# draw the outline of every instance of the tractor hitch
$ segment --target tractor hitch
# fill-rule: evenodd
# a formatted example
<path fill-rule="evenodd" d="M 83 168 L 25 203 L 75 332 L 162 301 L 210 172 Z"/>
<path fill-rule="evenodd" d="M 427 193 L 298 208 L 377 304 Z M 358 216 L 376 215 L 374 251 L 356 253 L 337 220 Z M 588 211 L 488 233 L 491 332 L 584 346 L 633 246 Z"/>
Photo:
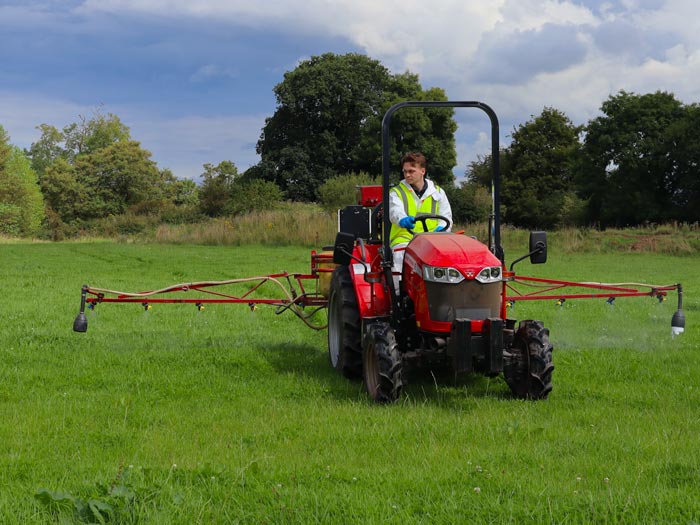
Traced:
<path fill-rule="evenodd" d="M 471 320 L 459 318 L 452 322 L 450 334 L 446 353 L 452 357 L 455 375 L 472 372 L 477 364 L 478 371 L 490 375 L 496 375 L 503 370 L 504 332 L 504 320 L 497 318 L 487 319 L 483 324 L 482 332 L 476 335 L 472 334 Z"/>

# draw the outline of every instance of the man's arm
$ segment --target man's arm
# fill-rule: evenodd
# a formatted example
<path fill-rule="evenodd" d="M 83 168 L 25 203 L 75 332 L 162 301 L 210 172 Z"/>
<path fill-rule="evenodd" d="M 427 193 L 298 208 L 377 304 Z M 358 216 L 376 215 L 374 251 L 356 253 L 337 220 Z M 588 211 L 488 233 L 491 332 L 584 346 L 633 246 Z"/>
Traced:
<path fill-rule="evenodd" d="M 391 222 L 398 225 L 401 219 L 407 216 L 405 211 L 403 203 L 400 197 L 394 189 L 389 192 L 389 217 Z"/>

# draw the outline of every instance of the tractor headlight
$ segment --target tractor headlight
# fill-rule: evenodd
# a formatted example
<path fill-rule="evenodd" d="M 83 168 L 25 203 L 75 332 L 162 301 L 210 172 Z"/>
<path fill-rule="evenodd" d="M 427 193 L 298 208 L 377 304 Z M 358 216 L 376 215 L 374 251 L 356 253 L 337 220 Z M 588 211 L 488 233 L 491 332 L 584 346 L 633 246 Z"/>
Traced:
<path fill-rule="evenodd" d="M 492 267 L 487 267 L 481 270 L 476 277 L 476 280 L 482 283 L 486 283 L 497 282 L 502 280 L 502 276 L 501 267 L 497 266 Z"/>
<path fill-rule="evenodd" d="M 426 281 L 455 284 L 464 280 L 464 276 L 457 270 L 451 267 L 440 267 L 424 266 L 424 278 Z"/>

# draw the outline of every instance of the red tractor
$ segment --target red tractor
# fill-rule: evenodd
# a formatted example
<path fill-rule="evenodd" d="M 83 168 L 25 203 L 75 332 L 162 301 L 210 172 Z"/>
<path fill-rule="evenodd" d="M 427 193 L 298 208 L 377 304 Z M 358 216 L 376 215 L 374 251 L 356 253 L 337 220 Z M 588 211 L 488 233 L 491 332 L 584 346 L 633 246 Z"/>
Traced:
<path fill-rule="evenodd" d="M 391 107 L 383 119 L 383 186 L 360 188 L 360 204 L 341 211 L 333 259 L 338 266 L 332 273 L 328 307 L 328 343 L 331 365 L 346 377 L 362 377 L 366 390 L 376 402 L 390 402 L 399 398 L 404 384 L 403 366 L 408 361 L 451 366 L 454 373 L 477 372 L 492 376 L 502 373 L 515 396 L 523 398 L 545 399 L 552 388 L 552 347 L 547 329 L 539 321 L 525 320 L 518 325 L 506 315 L 506 284 L 513 273 L 506 271 L 499 233 L 498 123 L 494 112 L 486 105 L 476 102 L 404 102 Z M 478 107 L 491 117 L 494 167 L 493 186 L 494 208 L 489 246 L 463 234 L 446 232 L 416 233 L 406 248 L 398 289 L 392 276 L 392 250 L 389 243 L 390 222 L 381 205 L 389 198 L 389 127 L 393 112 L 405 106 L 422 107 Z M 533 264 L 546 262 L 546 235 L 540 231 L 531 233 L 530 259 Z M 416 221 L 439 220 L 446 230 L 450 225 L 448 219 L 439 215 L 418 215 Z"/>
<path fill-rule="evenodd" d="M 404 364 L 448 365 L 456 375 L 475 371 L 492 377 L 502 373 L 515 397 L 538 400 L 547 398 L 552 388 L 552 349 L 548 331 L 540 321 L 508 319 L 506 307 L 508 302 L 532 300 L 556 300 L 558 304 L 569 298 L 605 298 L 610 305 L 618 297 L 655 297 L 661 302 L 672 289 L 678 292 L 678 308 L 672 319 L 672 335 L 684 332 L 681 284 L 656 286 L 636 283 L 611 284 L 563 281 L 514 275 L 513 265 L 528 257 L 533 264 L 547 262 L 547 241 L 544 232 L 531 232 L 529 253 L 513 261 L 507 270 L 500 240 L 499 189 L 499 126 L 494 110 L 481 102 L 403 102 L 390 107 L 382 122 L 383 186 L 361 187 L 359 204 L 339 211 L 339 231 L 331 254 L 312 251 L 310 274 L 283 273 L 225 280 L 184 283 L 145 292 L 122 292 L 83 285 L 80 309 L 72 328 L 77 332 L 87 332 L 88 320 L 85 311 L 103 303 L 137 303 L 146 308 L 161 303 L 194 304 L 201 310 L 206 303 L 245 303 L 253 309 L 260 303 L 277 307 L 277 313 L 291 311 L 313 329 L 326 328 L 314 320 L 317 313 L 328 307 L 328 342 L 330 362 L 335 369 L 347 377 L 362 377 L 368 394 L 379 403 L 398 400 L 404 385 Z M 394 281 L 389 214 L 384 212 L 382 204 L 390 201 L 389 127 L 393 113 L 403 107 L 468 107 L 482 109 L 491 119 L 492 143 L 492 213 L 487 244 L 460 233 L 438 232 L 417 233 L 406 246 L 398 287 Z M 416 216 L 427 231 L 427 221 L 441 221 L 447 230 L 449 220 L 438 215 Z M 262 297 L 266 285 L 278 290 L 282 298 Z M 219 290 L 238 286 L 246 287 L 243 292 Z"/>

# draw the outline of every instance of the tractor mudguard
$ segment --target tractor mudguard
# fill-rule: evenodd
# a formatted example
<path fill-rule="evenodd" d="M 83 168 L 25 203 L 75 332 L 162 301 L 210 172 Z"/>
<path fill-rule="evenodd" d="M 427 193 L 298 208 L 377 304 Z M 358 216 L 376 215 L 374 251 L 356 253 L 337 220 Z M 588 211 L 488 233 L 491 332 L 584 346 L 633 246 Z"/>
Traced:
<path fill-rule="evenodd" d="M 349 265 L 350 273 L 355 291 L 360 317 L 364 318 L 389 317 L 391 310 L 391 302 L 388 290 L 380 263 L 379 251 L 380 245 L 376 244 L 365 244 L 355 247 L 353 254 L 355 258 Z"/>

